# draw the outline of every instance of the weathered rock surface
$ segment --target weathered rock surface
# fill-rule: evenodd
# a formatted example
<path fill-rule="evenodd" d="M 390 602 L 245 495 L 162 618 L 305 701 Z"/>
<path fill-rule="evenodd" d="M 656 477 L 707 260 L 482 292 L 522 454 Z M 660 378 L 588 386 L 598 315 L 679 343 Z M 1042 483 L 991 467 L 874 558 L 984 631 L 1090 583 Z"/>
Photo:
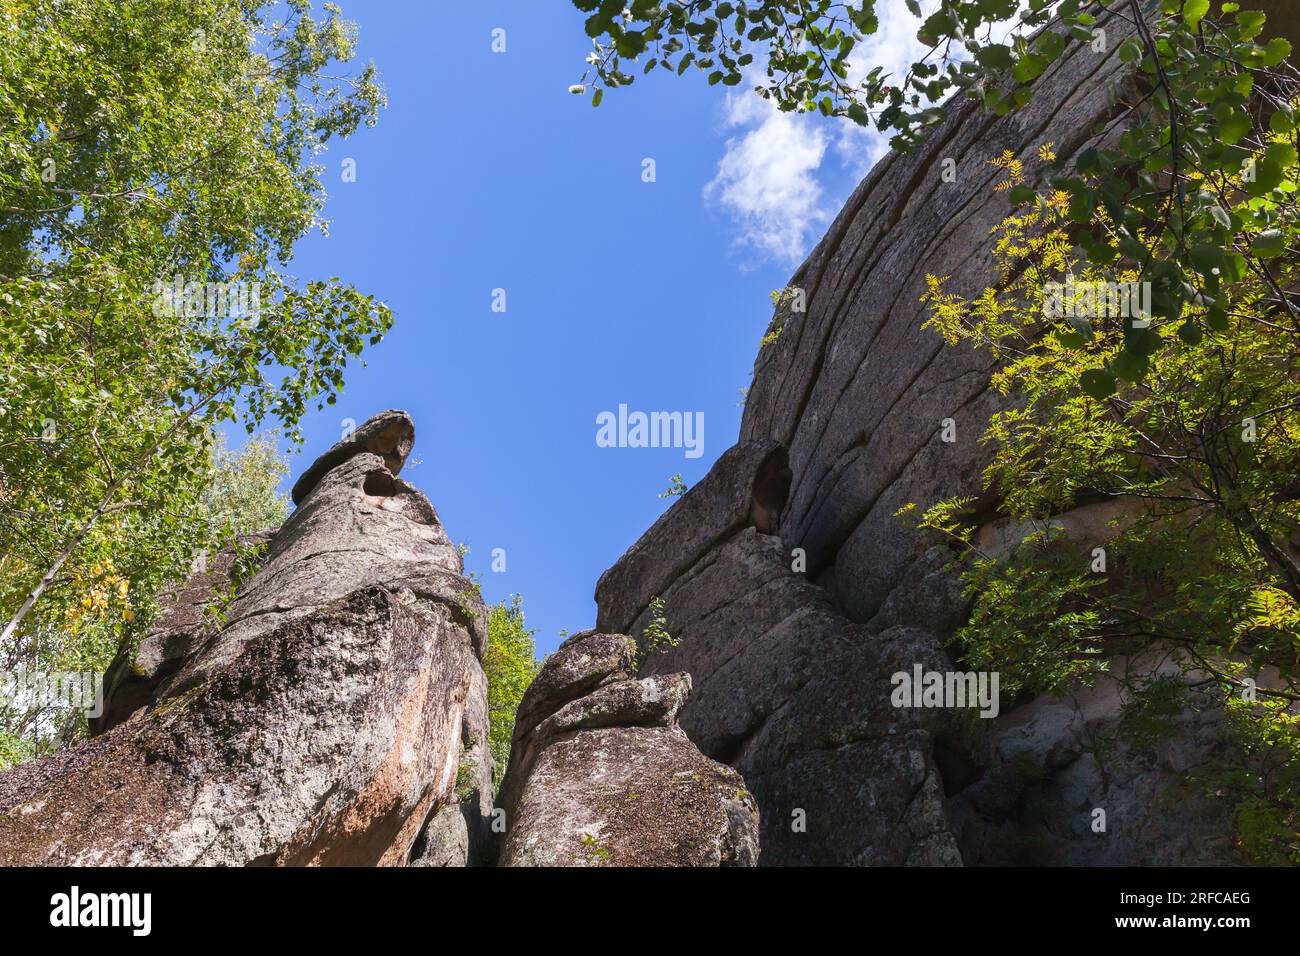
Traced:
<path fill-rule="evenodd" d="M 988 162 L 1007 149 L 1033 167 L 1036 148 L 1050 141 L 1065 161 L 1093 143 L 1124 112 L 1120 102 L 1130 83 L 1114 52 L 1131 30 L 1118 16 L 1104 17 L 1109 53 L 1095 53 L 1090 45 L 1075 41 L 1037 83 L 1034 101 L 1024 110 L 998 119 L 972 103 L 953 106 L 951 118 L 916 153 L 887 155 L 857 189 L 829 231 L 789 284 L 806 289 L 806 311 L 777 317 L 785 324 L 778 340 L 760 353 L 741 428 L 741 440 L 776 440 L 788 449 L 793 481 L 780 526 L 783 541 L 807 551 L 809 572 L 856 621 L 869 619 L 929 544 L 893 516 L 900 506 L 957 495 L 981 495 L 979 478 L 990 451 L 977 440 L 1001 399 L 987 388 L 990 369 L 986 355 L 947 346 L 936 332 L 920 328 L 928 316 L 921 300 L 927 275 L 947 276 L 951 291 L 971 296 L 988 285 L 994 270 L 989 233 L 1010 211 L 1003 193 L 994 188 L 1001 173 Z M 956 182 L 944 182 L 941 165 L 947 157 L 957 162 Z M 955 420 L 957 441 L 941 441 L 942 421 Z"/>
<path fill-rule="evenodd" d="M 161 595 L 159 613 L 133 655 L 125 648 L 114 660 L 104 677 L 105 707 L 101 714 L 88 720 L 91 735 L 103 733 L 147 706 L 154 689 L 172 676 L 210 634 L 216 606 L 230 590 L 237 560 L 256 561 L 276 532 L 270 531 L 241 536 L 235 544 L 202 561 L 200 567 L 181 585 Z"/>
<path fill-rule="evenodd" d="M 486 866 L 493 864 L 493 839 L 489 827 L 491 814 L 494 808 L 493 763 L 489 746 L 489 719 L 487 707 L 487 679 L 480 668 L 468 695 L 462 726 L 462 747 L 452 795 L 448 802 L 436 808 L 410 852 L 410 865 L 443 867 Z"/>
<path fill-rule="evenodd" d="M 367 452 L 382 457 L 386 468 L 394 478 L 399 474 L 414 444 L 415 436 L 414 423 L 406 411 L 388 410 L 371 417 L 319 457 L 297 480 L 291 491 L 292 502 L 297 505 L 319 484 L 321 479 L 332 469 L 360 452 Z"/>
<path fill-rule="evenodd" d="M 405 413 L 385 413 L 356 432 L 367 437 L 344 458 L 334 448 L 314 484 L 299 483 L 301 506 L 274 537 L 256 574 L 240 589 L 219 629 L 202 621 L 201 581 L 193 580 L 152 636 L 145 665 L 117 667 L 134 678 L 115 683 L 108 699 L 109 729 L 87 742 L 0 776 L 0 862 L 10 864 L 464 864 L 482 841 L 484 819 L 491 809 L 491 763 L 487 748 L 486 683 L 479 660 L 486 641 L 486 615 L 477 591 L 460 575 L 461 563 L 427 498 L 393 474 L 411 448 Z"/>
<path fill-rule="evenodd" d="M 1239 861 L 1235 850 L 1231 803 L 1216 799 L 1207 787 L 1192 780 L 1192 774 L 1224 771 L 1242 761 L 1224 727 L 1224 713 L 1203 690 L 1192 690 L 1191 706 L 1175 718 L 1175 729 L 1140 748 L 1115 735 L 1125 692 L 1118 678 L 1131 669 L 1136 674 L 1178 676 L 1169 648 L 1156 648 L 1139 660 L 1112 659 L 1112 675 L 1072 694 L 1037 698 L 992 722 L 985 741 L 987 772 L 949 801 L 949 813 L 966 862 L 975 865 L 1228 865 Z"/>
<path fill-rule="evenodd" d="M 1207 707 L 1187 712 L 1176 735 L 1153 751 L 1136 751 L 1114 739 L 1121 703 L 1119 682 L 1108 680 L 1069 697 L 1036 699 L 987 720 L 971 709 L 894 707 L 891 697 L 894 673 L 959 671 L 943 644 L 965 620 L 970 608 L 946 548 L 932 547 L 906 560 L 904 575 L 866 622 L 858 623 L 838 607 L 833 595 L 801 573 L 803 554 L 752 524 L 709 546 L 689 564 L 700 505 L 686 508 L 694 494 L 706 499 L 715 487 L 746 487 L 745 476 L 715 474 L 722 469 L 747 469 L 744 458 L 723 456 L 712 473 L 663 516 L 633 551 L 641 567 L 684 568 L 657 594 L 639 593 L 640 612 L 629 621 L 614 600 L 601 604 L 602 619 L 642 635 L 650 621 L 649 598 L 662 596 L 668 628 L 678 644 L 648 656 L 642 674 L 690 674 L 694 690 L 679 712 L 681 726 L 706 755 L 739 769 L 762 810 L 762 863 L 791 865 L 873 865 L 1226 863 L 1234 860 L 1229 809 L 1189 783 L 1188 772 L 1223 766 L 1230 751 L 1220 714 Z M 1087 506 L 1057 522 L 1089 548 L 1119 512 Z M 990 525 L 989 546 L 1012 547 L 1030 529 Z M 1114 661 L 1114 668 L 1146 675 L 1168 670 L 1168 659 L 1157 654 L 1151 662 Z M 1107 830 L 1093 830 L 1097 808 L 1107 812 Z"/>
<path fill-rule="evenodd" d="M 681 726 L 704 753 L 739 770 L 762 810 L 763 861 L 803 865 L 867 864 L 902 865 L 960 863 L 960 855 L 945 816 L 943 783 L 935 752 L 962 730 L 949 711 L 898 710 L 890 704 L 890 675 L 920 662 L 931 671 L 951 668 L 934 633 L 899 625 L 878 633 L 841 615 L 822 590 L 791 569 L 791 558 L 778 539 L 749 526 L 710 551 L 663 593 L 669 628 L 679 645 L 650 656 L 642 670 L 651 674 L 690 673 L 694 689 L 681 712 Z M 638 634 L 647 622 L 644 612 L 631 627 Z"/>
<path fill-rule="evenodd" d="M 414 487 L 392 475 L 381 456 L 362 451 L 328 472 L 275 536 L 258 571 L 232 602 L 224 626 L 154 691 L 155 698 L 182 692 L 239 654 L 244 642 L 278 623 L 294 619 L 366 586 L 382 585 L 392 590 L 407 587 L 426 603 L 444 608 L 471 639 L 475 651 L 481 655 L 487 640 L 486 619 L 474 588 L 461 575 L 461 560 L 428 499 Z"/>
<path fill-rule="evenodd" d="M 755 524 L 766 533 L 774 533 L 789 490 L 790 475 L 784 449 L 774 441 L 745 442 L 727 450 L 707 476 L 674 508 L 659 519 L 598 582 L 596 591 L 598 608 L 597 629 L 620 633 L 625 632 L 636 615 L 689 566 L 687 556 L 702 554 L 742 528 Z"/>
<path fill-rule="evenodd" d="M 689 673 L 694 689 L 681 711 L 680 725 L 704 753 L 741 771 L 762 812 L 763 864 L 907 864 L 1228 862 L 1233 858 L 1226 809 L 1191 795 L 1185 771 L 1214 765 L 1227 747 L 1215 716 L 1189 712 L 1180 735 L 1157 753 L 1104 750 L 1120 705 L 1116 688 L 1104 685 L 1066 700 L 1004 701 L 1000 716 L 981 720 L 973 709 L 893 707 L 890 678 L 894 672 L 966 670 L 943 650 L 970 610 L 945 548 L 894 515 L 904 505 L 971 495 L 978 515 L 994 513 L 980 480 L 991 449 L 979 441 L 990 416 L 1006 401 L 990 389 L 987 357 L 945 344 L 925 323 L 925 276 L 946 276 L 952 292 L 974 295 L 995 277 L 989 233 L 1010 211 L 990 160 L 1007 150 L 1031 167 L 1038 147 L 1049 142 L 1065 161 L 1122 128 L 1134 82 L 1114 53 L 1132 29 L 1121 17 L 1103 14 L 1108 53 L 1077 41 L 1037 82 L 1033 104 L 1001 119 L 962 102 L 918 152 L 885 157 L 857 189 L 827 234 L 789 284 L 805 292 L 805 311 L 783 305 L 771 323 L 781 334 L 759 353 L 738 443 L 603 576 L 596 590 L 599 628 L 643 636 L 652 599 L 660 596 L 676 646 L 646 660 L 643 674 Z M 1060 526 L 1083 541 L 1096 538 L 1115 515 L 1104 507 L 1061 516 Z M 1013 547 L 1025 530 L 1001 521 L 984 529 L 989 547 Z M 1109 837 L 1092 831 L 1094 808 L 1108 811 Z M 956 422 L 956 442 L 941 440 L 944 419 Z M 957 163 L 957 180 L 945 183 L 944 160 Z M 1186 821 L 1168 813 L 1171 805 L 1186 809 Z"/>
<path fill-rule="evenodd" d="M 677 716 L 690 691 L 690 677 L 681 673 L 637 679 L 633 674 L 635 642 L 623 635 L 584 632 L 569 639 L 548 660 L 519 707 L 509 767 L 498 802 L 505 811 L 508 829 L 500 859 L 506 866 L 715 866 L 754 865 L 758 855 L 758 813 L 739 773 L 702 755 L 677 725 Z"/>
<path fill-rule="evenodd" d="M 993 721 L 984 738 L 986 774 L 949 801 L 949 813 L 966 861 L 978 865 L 1042 864 L 1083 866 L 1172 865 L 1222 866 L 1240 863 L 1232 819 L 1234 808 L 1193 776 L 1241 772 L 1244 759 L 1226 729 L 1222 706 L 1198 684 L 1209 677 L 1176 664 L 1181 649 L 1156 644 L 1137 657 L 1112 657 L 1109 675 L 1069 695 L 1039 697 Z M 1170 719 L 1173 726 L 1139 745 L 1115 733 L 1128 692 L 1121 679 L 1125 676 L 1178 678 L 1192 683 L 1190 706 Z M 1268 685 L 1278 676 L 1266 668 L 1260 681 Z"/>

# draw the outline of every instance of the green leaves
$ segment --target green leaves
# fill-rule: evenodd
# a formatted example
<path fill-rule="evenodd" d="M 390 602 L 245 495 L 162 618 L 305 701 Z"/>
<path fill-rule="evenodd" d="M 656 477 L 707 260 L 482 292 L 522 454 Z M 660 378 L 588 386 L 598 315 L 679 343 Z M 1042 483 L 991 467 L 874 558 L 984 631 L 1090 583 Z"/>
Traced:
<path fill-rule="evenodd" d="M 489 639 L 483 658 L 483 665 L 488 684 L 489 734 L 494 767 L 494 784 L 499 785 L 509 759 L 516 712 L 524 694 L 541 667 L 536 658 L 535 632 L 526 628 L 522 598 L 517 593 L 508 600 L 490 607 L 488 619 Z"/>
<path fill-rule="evenodd" d="M 1271 68 L 1279 66 L 1290 56 L 1292 49 L 1290 41 L 1280 37 L 1274 37 L 1264 47 L 1253 54 L 1249 59 L 1251 65 L 1258 68 Z"/>
<path fill-rule="evenodd" d="M 931 297 L 935 325 L 951 340 L 968 342 L 997 356 L 996 383 L 1015 398 L 986 434 L 993 462 L 983 476 L 1007 517 L 1042 523 L 1087 501 L 1111 499 L 1124 519 L 1109 526 L 1105 569 L 1089 568 L 1087 549 L 1067 535 L 1038 534 L 1001 559 L 972 559 L 965 578 L 976 607 L 959 640 L 968 661 L 1003 672 L 1008 684 L 1047 689 L 1091 675 L 1085 666 L 1122 645 L 1128 653 L 1158 633 L 1222 670 L 1214 676 L 1248 751 L 1278 755 L 1291 793 L 1300 763 L 1300 739 L 1281 705 L 1240 701 L 1235 691 L 1244 677 L 1275 666 L 1284 696 L 1299 692 L 1300 572 L 1291 556 L 1300 516 L 1294 480 L 1300 466 L 1300 338 L 1291 291 L 1300 277 L 1297 124 L 1300 84 L 1283 62 L 1291 50 L 1285 39 L 1261 42 L 1264 14 L 1197 0 L 1165 0 L 1151 30 L 1155 41 L 1125 40 L 1118 58 L 1141 69 L 1149 98 L 1113 145 L 1080 154 L 1069 177 L 1057 165 L 1009 193 L 1017 211 L 1003 238 L 1016 253 L 998 261 L 1001 283 L 971 302 Z M 1038 306 L 1044 280 L 1067 274 L 1092 281 L 1135 280 L 1152 284 L 1150 326 L 1108 314 L 1080 317 L 1044 319 Z M 1300 861 L 1300 802 L 1270 786 L 1243 802 L 1243 844 L 1266 860 Z M 1159 702 L 1127 722 L 1149 726 L 1151 713 L 1170 703 L 1164 688 L 1134 688 L 1135 699 Z M 984 102 L 1001 113 L 1010 101 L 1006 78 Z M 1017 59 L 1015 79 L 1028 79 L 1040 64 Z M 1262 778 L 1237 768 L 1233 788 L 1254 784 Z M 1049 204 L 1041 180 L 1061 193 Z"/>
<path fill-rule="evenodd" d="M 1105 400 L 1117 392 L 1116 375 L 1106 370 L 1094 370 L 1084 371 L 1080 376 L 1080 385 L 1087 394 L 1098 400 Z"/>
<path fill-rule="evenodd" d="M 355 55 L 356 29 L 332 6 L 315 15 L 306 0 L 287 0 L 291 29 L 270 19 L 271 5 L 229 0 L 184 4 L 65 0 L 59 4 L 11 4 L 0 18 L 0 57 L 6 75 L 0 110 L 13 121 L 0 129 L 0 208 L 0 360 L 0 554 L 0 603 L 8 623 L 63 549 L 70 555 L 16 632 L 21 641 L 39 633 L 64 633 L 63 652 L 101 671 L 122 641 L 139 636 L 158 588 L 186 573 L 196 553 L 212 545 L 215 522 L 203 499 L 215 473 L 209 450 L 221 425 L 276 426 L 293 441 L 305 410 L 336 399 L 348 361 L 387 332 L 393 317 L 383 304 L 336 279 L 303 283 L 279 272 L 298 240 L 320 225 L 325 194 L 314 162 L 321 144 L 373 124 L 385 101 L 373 66 L 342 68 Z M 111 576 L 127 584 L 126 601 L 85 609 L 81 600 Z M 232 307 L 226 292 L 257 290 L 260 312 Z M 179 308 L 164 299 L 177 283 L 182 292 Z"/>
<path fill-rule="evenodd" d="M 917 37 L 934 50 L 899 76 L 891 76 L 861 58 L 864 42 L 880 28 L 876 0 L 847 5 L 831 0 L 760 0 L 743 3 L 676 0 L 632 3 L 625 14 L 621 4 L 584 0 L 576 5 L 585 15 L 585 30 L 597 43 L 596 57 L 580 83 L 598 89 L 632 86 L 638 75 L 664 70 L 681 75 L 693 66 L 713 85 L 735 86 L 744 82 L 744 67 L 754 62 L 767 64 L 766 78 L 756 90 L 783 110 L 841 116 L 894 133 L 891 142 L 898 149 L 913 148 L 947 113 L 934 104 L 961 91 L 980 98 L 991 112 L 1002 115 L 1024 108 L 1032 99 L 1034 81 L 1075 42 L 1094 43 L 1098 17 L 1077 0 L 1033 0 L 1026 9 L 1012 0 L 950 0 L 932 7 L 908 0 L 904 7 L 917 19 Z M 1015 16 L 1023 29 L 1006 44 L 977 39 Z M 1120 52 L 1126 62 L 1141 60 L 1145 51 L 1138 40 L 1129 39 Z"/>
<path fill-rule="evenodd" d="M 1185 0 L 1183 7 L 1183 17 L 1188 27 L 1195 32 L 1199 26 L 1201 21 L 1210 10 L 1210 0 Z"/>
<path fill-rule="evenodd" d="M 1010 48 L 1001 44 L 991 44 L 980 47 L 976 52 L 976 59 L 983 66 L 993 70 L 1005 70 L 1012 67 L 1014 60 Z"/>
<path fill-rule="evenodd" d="M 1039 34 L 1034 43 L 1035 49 L 1040 53 L 1048 64 L 1057 59 L 1065 49 L 1067 41 L 1066 37 L 1049 29 Z"/>
<path fill-rule="evenodd" d="M 1050 60 L 1046 56 L 1031 52 L 1025 54 L 1018 59 L 1012 72 L 1012 76 L 1019 83 L 1029 83 L 1036 79 L 1049 64 Z"/>
<path fill-rule="evenodd" d="M 1286 176 L 1287 165 L 1283 165 L 1286 157 L 1294 155 L 1294 148 L 1288 154 L 1286 144 L 1274 144 L 1282 148 L 1276 149 L 1271 146 L 1255 164 L 1251 175 L 1245 183 L 1248 193 L 1254 197 L 1261 197 L 1271 192 L 1282 184 Z M 1293 158 L 1289 165 L 1294 168 Z"/>
<path fill-rule="evenodd" d="M 1286 252 L 1287 236 L 1282 230 L 1274 228 L 1263 231 L 1255 239 L 1251 248 L 1252 254 L 1258 258 L 1265 259 L 1272 259 L 1281 256 Z"/>
<path fill-rule="evenodd" d="M 1114 376 L 1132 383 L 1140 382 L 1146 375 L 1149 369 L 1149 360 L 1146 354 L 1135 348 L 1131 348 L 1119 353 L 1110 365 Z M 1106 395 L 1098 395 L 1095 389 L 1090 388 L 1087 383 L 1083 383 L 1084 390 L 1095 398 L 1104 398 L 1114 393 L 1114 381 L 1112 378 L 1111 389 Z"/>
<path fill-rule="evenodd" d="M 1250 115 L 1243 111 L 1232 111 L 1221 120 L 1219 134 L 1222 142 L 1228 145 L 1236 144 L 1254 130 L 1253 120 Z"/>
<path fill-rule="evenodd" d="M 272 433 L 252 437 L 238 450 L 230 451 L 223 436 L 218 436 L 212 450 L 213 466 L 212 482 L 204 489 L 202 504 L 205 519 L 217 533 L 216 542 L 229 535 L 238 535 L 278 528 L 290 514 L 289 498 L 278 490 L 279 482 L 290 472 L 287 460 L 279 451 Z"/>

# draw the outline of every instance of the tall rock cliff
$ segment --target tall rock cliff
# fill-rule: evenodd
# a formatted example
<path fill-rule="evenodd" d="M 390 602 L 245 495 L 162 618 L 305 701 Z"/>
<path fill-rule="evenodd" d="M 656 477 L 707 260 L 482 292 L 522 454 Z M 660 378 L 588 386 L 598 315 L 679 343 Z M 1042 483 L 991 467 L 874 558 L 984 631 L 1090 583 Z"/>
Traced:
<path fill-rule="evenodd" d="M 990 451 L 979 439 L 1002 398 L 989 388 L 989 360 L 923 329 L 925 275 L 947 276 L 953 293 L 974 295 L 996 276 L 989 233 L 1010 211 L 990 160 L 1007 151 L 1028 164 L 1045 142 L 1066 160 L 1121 129 L 1136 87 L 1115 53 L 1132 28 L 1122 17 L 1106 15 L 1107 53 L 1078 41 L 1039 79 L 1031 106 L 1003 118 L 960 103 L 918 152 L 886 156 L 864 181 L 789 286 L 802 291 L 806 310 L 793 311 L 797 296 L 782 297 L 748 395 L 739 442 L 602 577 L 596 589 L 598 629 L 642 635 L 658 596 L 678 646 L 648 659 L 645 673 L 688 672 L 695 690 L 680 714 L 681 725 L 706 754 L 740 769 L 760 805 L 763 864 L 1193 863 L 1234 861 L 1230 808 L 1188 783 L 1188 771 L 1216 765 L 1231 749 L 1214 708 L 1187 711 L 1174 738 L 1154 748 L 1103 752 L 1096 744 L 1116 727 L 1122 696 L 1114 681 L 1061 697 L 1006 702 L 1000 714 L 981 719 L 971 709 L 893 707 L 890 698 L 894 673 L 962 671 L 946 647 L 970 611 L 945 549 L 894 516 L 901 506 L 968 494 L 989 514 L 979 480 Z M 1097 515 L 1066 515 L 1082 546 L 1105 529 Z M 1113 661 L 1113 669 L 1151 673 L 1162 664 L 1151 659 Z M 1014 544 L 1016 528 L 991 522 L 984 535 Z M 955 422 L 957 442 L 941 440 L 945 419 Z M 1093 828 L 1098 808 L 1108 815 L 1104 833 Z"/>

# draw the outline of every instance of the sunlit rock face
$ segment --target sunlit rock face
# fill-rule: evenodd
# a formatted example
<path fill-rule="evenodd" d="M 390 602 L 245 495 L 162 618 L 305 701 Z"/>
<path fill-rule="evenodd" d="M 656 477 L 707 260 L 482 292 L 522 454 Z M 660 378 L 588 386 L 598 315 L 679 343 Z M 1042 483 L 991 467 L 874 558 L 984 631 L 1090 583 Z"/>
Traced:
<path fill-rule="evenodd" d="M 267 548 L 254 575 L 240 587 L 221 624 L 203 614 L 206 588 L 230 570 L 224 558 L 177 591 L 137 657 L 115 663 L 99 735 L 82 744 L 0 775 L 0 864 L 463 865 L 479 853 L 492 803 L 485 680 L 480 661 L 487 637 L 485 609 L 428 499 L 396 475 L 414 442 L 414 427 L 404 412 L 384 412 L 317 461 L 294 488 L 299 507 L 278 532 L 259 539 Z"/>

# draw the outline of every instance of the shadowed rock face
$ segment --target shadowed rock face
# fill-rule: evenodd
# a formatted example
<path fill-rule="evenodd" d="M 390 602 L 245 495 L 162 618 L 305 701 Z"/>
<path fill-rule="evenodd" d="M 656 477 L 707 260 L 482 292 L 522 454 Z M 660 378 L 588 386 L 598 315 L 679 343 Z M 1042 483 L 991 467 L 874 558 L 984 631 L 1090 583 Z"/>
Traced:
<path fill-rule="evenodd" d="M 893 625 L 878 633 L 843 616 L 822 590 L 791 569 L 791 557 L 778 538 L 749 527 L 709 550 L 662 593 L 676 647 L 651 656 L 642 669 L 653 676 L 689 672 L 694 690 L 680 712 L 680 726 L 707 756 L 737 768 L 761 808 L 763 862 L 803 865 L 903 865 L 960 863 L 960 855 L 944 813 L 944 782 L 934 755 L 948 738 L 960 738 L 960 726 L 949 711 L 894 709 L 890 702 L 890 675 L 921 662 L 927 670 L 947 671 L 951 667 L 936 635 L 915 626 Z M 633 634 L 643 632 L 648 616 L 645 611 L 628 625 Z M 670 541 L 677 519 L 656 526 Z"/>
<path fill-rule="evenodd" d="M 161 596 L 159 613 L 133 655 L 125 649 L 117 655 L 105 675 L 105 706 L 102 714 L 88 720 L 91 736 L 103 733 L 147 706 L 155 689 L 176 672 L 211 634 L 212 617 L 216 602 L 229 591 L 236 563 L 242 557 L 257 561 L 259 549 L 263 551 L 276 533 L 272 530 L 240 537 L 234 546 L 224 549 L 209 559 L 180 586 L 170 589 Z"/>
<path fill-rule="evenodd" d="M 181 590 L 147 641 L 143 667 L 123 658 L 113 668 L 122 679 L 109 687 L 104 733 L 85 743 L 0 776 L 0 864 L 462 865 L 477 852 L 491 800 L 485 677 L 479 662 L 486 640 L 486 614 L 477 591 L 460 574 L 460 560 L 426 497 L 393 475 L 411 448 L 408 440 L 373 451 L 373 435 L 386 435 L 410 419 L 390 411 L 356 431 L 367 438 L 342 458 L 337 446 L 307 472 L 320 477 L 302 490 L 300 507 L 273 538 L 255 574 L 239 591 L 221 628 L 203 624 L 201 589 L 224 565 Z"/>
<path fill-rule="evenodd" d="M 1007 150 L 1030 165 L 1039 146 L 1050 141 L 1064 160 L 1121 130 L 1133 80 L 1114 54 L 1132 27 L 1107 14 L 1108 54 L 1076 41 L 1037 83 L 1034 102 L 1002 119 L 963 103 L 913 155 L 890 154 L 874 168 L 789 285 L 805 290 L 806 312 L 784 307 L 772 321 L 782 334 L 759 354 L 737 444 L 603 575 L 595 589 L 601 630 L 643 636 L 652 598 L 661 597 L 676 646 L 651 656 L 641 669 L 645 675 L 690 674 L 693 690 L 680 712 L 680 725 L 706 755 L 739 769 L 760 806 L 764 864 L 1204 863 L 1234 861 L 1228 814 L 1185 783 L 1189 769 L 1212 767 L 1228 750 L 1218 718 L 1191 712 L 1175 740 L 1157 752 L 1111 751 L 1102 767 L 1095 745 L 1118 721 L 1119 691 L 1108 683 L 1071 697 L 1004 702 L 997 718 L 980 719 L 972 709 L 894 707 L 891 676 L 897 672 L 966 670 L 943 650 L 970 612 L 946 550 L 894 515 L 901 506 L 966 494 L 989 511 L 980 481 L 990 450 L 977 439 L 1004 400 L 989 388 L 989 359 L 922 329 L 925 275 L 947 276 L 953 292 L 973 296 L 995 277 L 988 234 L 1010 211 L 989 160 Z M 1085 539 L 1099 528 L 1099 516 L 1082 509 L 1061 517 L 1060 525 Z M 1010 546 L 1023 535 L 1005 521 L 987 526 L 985 537 Z M 1093 809 L 1107 808 L 1108 832 L 1093 832 Z M 957 181 L 945 183 L 941 168 L 948 157 L 957 163 Z M 955 420 L 958 441 L 941 441 L 942 422 Z"/>
<path fill-rule="evenodd" d="M 1094 745 L 1116 726 L 1124 698 L 1118 681 L 1105 679 L 1073 693 L 1040 697 L 992 722 L 986 737 L 988 771 L 949 801 L 949 816 L 967 864 L 975 865 L 1223 865 L 1236 861 L 1232 802 L 1218 799 L 1189 775 L 1241 766 L 1241 755 L 1225 728 L 1223 708 L 1201 689 L 1191 691 L 1191 707 L 1174 719 L 1176 731 L 1141 749 L 1122 743 L 1116 748 L 1099 748 Z M 1114 658 L 1110 664 L 1115 675 L 1133 667 L 1136 673 L 1179 675 L 1171 660 L 1178 650 L 1157 647 L 1141 659 Z M 1105 810 L 1106 833 L 1094 833 L 1095 809 Z"/>
<path fill-rule="evenodd" d="M 585 632 L 568 639 L 548 660 L 519 707 L 510 762 L 499 800 L 509 827 L 501 854 L 502 866 L 715 866 L 754 865 L 758 854 L 758 813 L 737 772 L 704 756 L 677 726 L 677 715 L 690 692 L 690 677 L 681 673 L 638 679 L 632 675 L 635 643 L 627 636 Z"/>

